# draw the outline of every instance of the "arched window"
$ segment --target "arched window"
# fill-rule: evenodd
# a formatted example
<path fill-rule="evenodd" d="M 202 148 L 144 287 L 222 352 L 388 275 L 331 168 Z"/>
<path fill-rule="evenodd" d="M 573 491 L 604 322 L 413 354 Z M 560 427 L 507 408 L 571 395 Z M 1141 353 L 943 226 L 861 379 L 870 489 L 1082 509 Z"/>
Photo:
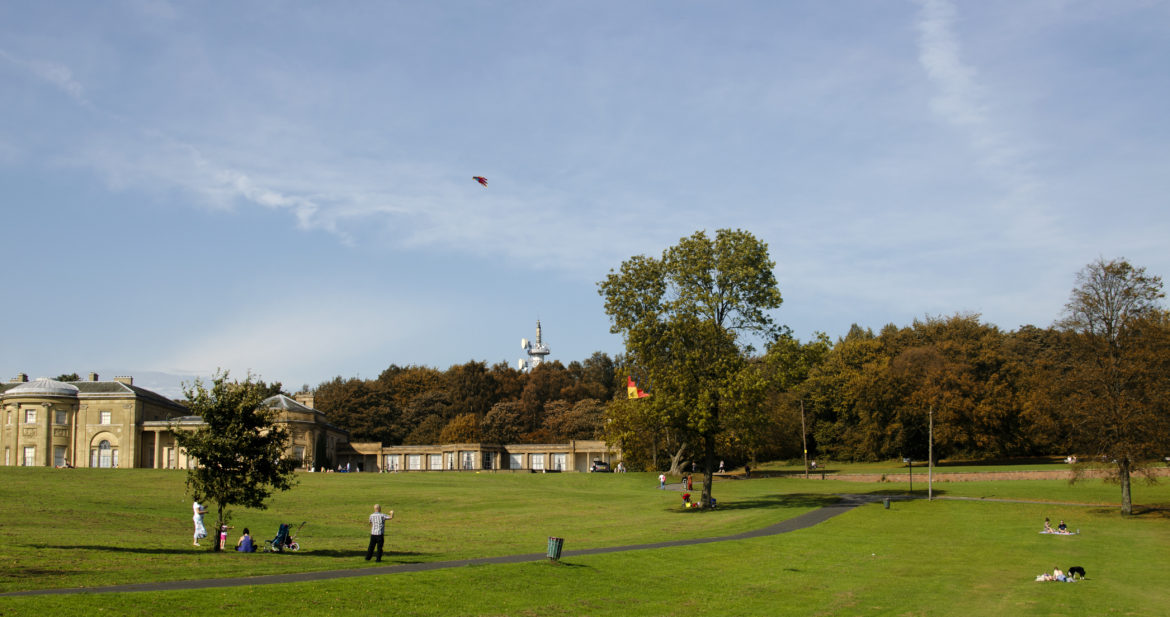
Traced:
<path fill-rule="evenodd" d="M 91 450 L 91 467 L 110 468 L 116 466 L 117 462 L 117 451 L 112 448 L 109 440 L 102 440 L 95 449 Z"/>

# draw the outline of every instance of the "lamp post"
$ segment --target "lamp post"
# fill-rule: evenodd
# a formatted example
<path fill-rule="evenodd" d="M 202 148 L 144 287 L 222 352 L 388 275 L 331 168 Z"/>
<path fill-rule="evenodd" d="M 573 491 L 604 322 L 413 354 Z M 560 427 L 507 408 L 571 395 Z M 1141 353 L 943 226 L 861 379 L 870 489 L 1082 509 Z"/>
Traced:
<path fill-rule="evenodd" d="M 910 457 L 906 457 L 902 460 L 908 464 L 909 470 L 909 488 L 911 494 L 913 491 L 913 483 L 912 460 Z"/>
<path fill-rule="evenodd" d="M 804 463 L 804 476 L 807 480 L 809 476 L 807 441 L 807 436 L 805 420 L 805 415 L 803 403 L 803 398 L 800 402 L 802 426 L 802 436 Z"/>
<path fill-rule="evenodd" d="M 929 411 L 929 416 L 928 465 L 928 501 L 932 501 L 933 497 L 933 405 L 931 405 Z"/>

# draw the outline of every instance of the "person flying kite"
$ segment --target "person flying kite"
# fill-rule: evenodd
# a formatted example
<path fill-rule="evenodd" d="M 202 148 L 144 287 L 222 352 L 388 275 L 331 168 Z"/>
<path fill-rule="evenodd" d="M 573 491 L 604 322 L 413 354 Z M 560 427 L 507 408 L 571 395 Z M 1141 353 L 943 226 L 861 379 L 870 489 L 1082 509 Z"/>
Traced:
<path fill-rule="evenodd" d="M 486 187 L 488 186 L 488 181 L 486 177 L 480 176 L 473 176 L 474 181 L 475 180 L 483 186 Z"/>
<path fill-rule="evenodd" d="M 650 395 L 637 387 L 636 383 L 632 378 L 628 376 L 627 391 L 629 399 L 637 399 L 649 397 Z"/>

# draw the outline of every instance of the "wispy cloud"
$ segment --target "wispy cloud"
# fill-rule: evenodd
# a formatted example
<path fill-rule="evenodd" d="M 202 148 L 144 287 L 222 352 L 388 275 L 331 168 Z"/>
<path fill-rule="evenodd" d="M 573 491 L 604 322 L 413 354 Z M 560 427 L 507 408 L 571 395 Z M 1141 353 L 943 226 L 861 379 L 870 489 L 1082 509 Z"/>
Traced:
<path fill-rule="evenodd" d="M 27 59 L 19 57 L 3 49 L 0 49 L 0 58 L 34 77 L 59 89 L 79 103 L 89 104 L 85 98 L 83 85 L 75 79 L 70 68 L 60 63 L 39 59 Z"/>
<path fill-rule="evenodd" d="M 1008 182 L 1012 191 L 1036 189 L 1036 181 L 1021 169 L 1026 163 L 1026 150 L 1019 141 L 997 123 L 991 95 L 980 82 L 977 69 L 963 60 L 960 40 L 955 30 L 957 10 L 951 0 L 921 0 L 921 11 L 916 25 L 919 33 L 919 62 L 937 89 L 937 94 L 931 99 L 931 107 L 935 114 L 946 122 L 965 132 L 983 167 L 989 172 Z"/>

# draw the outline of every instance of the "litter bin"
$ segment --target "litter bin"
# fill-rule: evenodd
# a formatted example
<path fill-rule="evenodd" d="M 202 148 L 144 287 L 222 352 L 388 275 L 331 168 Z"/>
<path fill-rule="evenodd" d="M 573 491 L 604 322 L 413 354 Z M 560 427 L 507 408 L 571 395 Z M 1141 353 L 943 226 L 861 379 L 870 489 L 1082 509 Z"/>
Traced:
<path fill-rule="evenodd" d="M 888 498 L 883 498 L 883 504 L 885 509 L 889 509 L 890 507 L 890 499 Z"/>
<path fill-rule="evenodd" d="M 549 537 L 548 542 L 547 557 L 551 560 L 558 561 L 561 555 L 564 541 L 564 538 L 553 537 Z"/>

